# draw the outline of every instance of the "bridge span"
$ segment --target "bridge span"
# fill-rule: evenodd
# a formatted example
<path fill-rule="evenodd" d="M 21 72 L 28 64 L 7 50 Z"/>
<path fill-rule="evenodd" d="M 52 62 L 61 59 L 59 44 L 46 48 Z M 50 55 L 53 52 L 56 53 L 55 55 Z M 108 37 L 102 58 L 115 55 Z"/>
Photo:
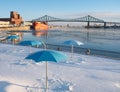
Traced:
<path fill-rule="evenodd" d="M 101 19 L 96 18 L 90 15 L 85 16 L 83 17 L 70 19 L 66 19 L 58 18 L 46 15 L 43 16 L 39 18 L 33 19 L 32 22 L 36 21 L 43 22 L 47 22 L 45 23 L 50 22 L 87 22 L 87 26 L 85 26 L 89 28 L 90 27 L 90 23 L 102 23 L 104 26 L 105 29 L 107 26 L 107 24 L 118 25 L 120 25 L 120 22 L 108 22 Z"/>

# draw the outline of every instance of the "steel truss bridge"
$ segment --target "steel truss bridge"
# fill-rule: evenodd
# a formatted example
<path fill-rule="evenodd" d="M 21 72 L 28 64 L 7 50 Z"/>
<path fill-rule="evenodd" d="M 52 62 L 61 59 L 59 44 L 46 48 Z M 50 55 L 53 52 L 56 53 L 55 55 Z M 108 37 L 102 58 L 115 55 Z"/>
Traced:
<path fill-rule="evenodd" d="M 105 28 L 107 24 L 111 24 L 115 25 L 119 24 L 120 26 L 120 22 L 107 22 L 101 19 L 96 18 L 90 15 L 85 16 L 83 17 L 71 19 L 63 19 L 50 16 L 46 15 L 45 15 L 41 17 L 36 19 L 33 19 L 32 22 L 36 21 L 43 22 L 47 22 L 45 23 L 50 22 L 87 22 L 87 27 L 90 27 L 90 23 L 92 22 L 97 23 L 103 23 Z"/>

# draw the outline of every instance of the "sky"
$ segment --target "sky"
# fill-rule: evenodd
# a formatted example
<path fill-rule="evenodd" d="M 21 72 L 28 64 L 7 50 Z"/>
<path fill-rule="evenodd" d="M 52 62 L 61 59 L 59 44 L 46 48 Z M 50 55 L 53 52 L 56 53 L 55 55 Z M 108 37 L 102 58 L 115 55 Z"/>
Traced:
<path fill-rule="evenodd" d="M 59 18 L 77 18 L 82 17 L 88 15 L 88 14 L 101 19 L 105 19 L 109 21 L 120 21 L 120 0 L 1 0 L 0 3 L 0 8 L 1 14 L 0 12 L 0 17 L 9 17 L 10 13 L 10 11 L 18 11 L 16 12 L 20 13 L 24 20 L 30 20 L 41 17 L 42 16 L 47 15 Z"/>

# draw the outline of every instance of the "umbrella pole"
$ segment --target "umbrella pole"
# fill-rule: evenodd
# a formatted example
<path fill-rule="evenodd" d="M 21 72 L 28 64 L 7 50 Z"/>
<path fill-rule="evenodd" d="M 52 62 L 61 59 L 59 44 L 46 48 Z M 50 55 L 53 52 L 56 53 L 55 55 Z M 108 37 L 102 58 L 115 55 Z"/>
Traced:
<path fill-rule="evenodd" d="M 29 46 L 29 52 L 31 55 L 31 46 Z"/>
<path fill-rule="evenodd" d="M 45 43 L 43 42 L 42 41 L 44 48 L 45 50 L 47 47 Z"/>
<path fill-rule="evenodd" d="M 48 68 L 47 70 L 48 66 L 47 61 L 46 62 L 46 91 L 48 88 L 48 70 L 47 72 Z"/>
<path fill-rule="evenodd" d="M 73 56 L 73 45 L 71 45 L 71 59 Z"/>

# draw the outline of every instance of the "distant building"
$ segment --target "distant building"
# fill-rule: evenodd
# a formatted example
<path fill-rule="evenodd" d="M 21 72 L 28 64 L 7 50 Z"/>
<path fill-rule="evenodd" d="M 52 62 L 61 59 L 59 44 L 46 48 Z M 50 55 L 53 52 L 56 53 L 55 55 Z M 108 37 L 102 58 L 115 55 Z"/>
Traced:
<path fill-rule="evenodd" d="M 21 16 L 19 16 L 21 15 L 16 12 L 12 11 L 11 10 L 10 17 L 10 24 L 21 25 L 23 21 Z"/>
<path fill-rule="evenodd" d="M 20 14 L 16 13 L 18 12 L 12 11 L 10 13 L 10 18 L 0 18 L 0 21 L 9 21 L 10 24 L 17 25 L 18 26 L 22 24 L 23 23 L 22 16 L 21 18 Z"/>

